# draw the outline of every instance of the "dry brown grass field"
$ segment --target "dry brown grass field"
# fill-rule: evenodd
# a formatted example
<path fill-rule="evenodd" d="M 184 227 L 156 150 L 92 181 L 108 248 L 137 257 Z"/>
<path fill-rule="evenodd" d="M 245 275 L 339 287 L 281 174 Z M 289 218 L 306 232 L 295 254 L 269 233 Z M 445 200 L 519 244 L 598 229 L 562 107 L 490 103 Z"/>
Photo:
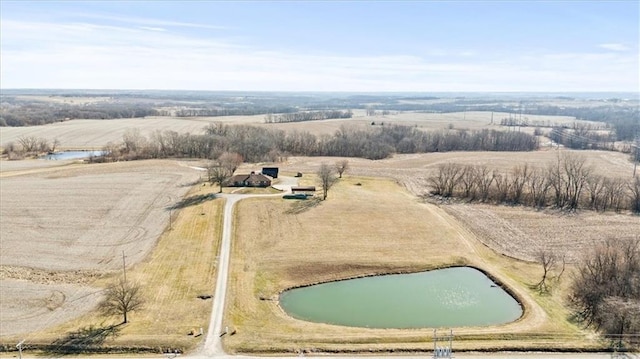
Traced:
<path fill-rule="evenodd" d="M 305 208 L 298 208 L 314 202 L 291 202 L 278 199 L 247 199 L 238 205 L 236 231 L 231 257 L 230 292 L 225 325 L 231 326 L 238 333 L 225 339 L 226 348 L 232 352 L 278 352 L 321 351 L 325 352 L 376 351 L 384 352 L 429 350 L 431 329 L 413 330 L 351 328 L 296 320 L 286 315 L 277 303 L 279 293 L 287 288 L 365 275 L 418 271 L 454 265 L 472 265 L 486 271 L 510 288 L 525 307 L 525 315 L 515 323 L 485 328 L 456 328 L 456 346 L 460 349 L 500 348 L 505 349 L 554 347 L 559 348 L 591 348 L 600 343 L 589 339 L 589 333 L 568 322 L 569 313 L 564 306 L 565 281 L 558 284 L 552 296 L 541 296 L 530 288 L 542 272 L 538 265 L 502 256 L 489 249 L 464 225 L 437 206 L 421 202 L 392 180 L 348 175 L 330 191 L 328 200 Z"/>
<path fill-rule="evenodd" d="M 439 206 L 453 216 L 486 245 L 500 253 L 523 260 L 532 260 L 536 251 L 543 247 L 548 247 L 566 253 L 568 259 L 574 261 L 582 255 L 585 249 L 606 238 L 630 238 L 640 233 L 640 219 L 635 215 L 584 211 L 569 213 L 553 210 L 537 210 L 519 206 L 502 206 L 457 203 Z M 374 161 L 359 159 L 350 159 L 350 174 L 392 178 L 416 196 L 425 196 L 428 192 L 427 178 L 433 175 L 438 165 L 445 163 L 480 164 L 501 170 L 507 171 L 520 164 L 543 168 L 557 160 L 559 153 L 570 153 L 584 157 L 595 174 L 613 177 L 630 178 L 633 172 L 633 165 L 624 154 L 606 151 L 541 150 L 543 151 L 513 153 L 505 152 L 461 152 L 403 155 L 398 155 L 389 159 Z M 337 159 L 327 157 L 323 158 L 291 157 L 283 168 L 293 171 L 311 171 L 323 162 L 334 163 Z"/>
<path fill-rule="evenodd" d="M 527 153 L 464 152 L 400 155 L 377 161 L 350 158 L 347 174 L 329 193 L 329 200 L 305 209 L 279 198 L 243 200 L 237 207 L 230 284 L 225 324 L 235 328 L 238 334 L 225 338 L 225 346 L 232 352 L 296 351 L 313 348 L 326 351 L 427 350 L 431 330 L 381 330 L 350 328 L 304 322 L 290 318 L 277 306 L 277 293 L 289 287 L 356 276 L 424 270 L 456 264 L 468 264 L 480 267 L 511 288 L 525 308 L 525 316 L 517 322 L 497 327 L 456 329 L 459 348 L 592 348 L 602 344 L 567 320 L 566 291 L 570 276 L 555 286 L 552 295 L 541 295 L 528 288 L 541 276 L 541 266 L 530 262 L 534 247 L 546 246 L 569 253 L 572 260 L 578 258 L 592 243 L 606 235 L 629 236 L 640 232 L 639 217 L 625 214 L 580 212 L 569 214 L 515 207 L 467 204 L 433 205 L 420 198 L 428 191 L 426 180 L 441 163 L 486 164 L 504 171 L 523 163 L 541 167 L 556 160 L 559 150 L 546 149 Z M 166 208 L 186 196 L 207 195 L 217 191 L 217 187 L 192 185 L 201 175 L 189 161 L 160 160 L 88 165 L 72 161 L 29 161 L 0 161 L 0 236 L 3 245 L 0 260 L 0 342 L 10 344 L 25 333 L 32 343 L 45 343 L 87 326 L 116 324 L 119 318 L 106 318 L 93 311 L 105 286 L 119 275 L 125 250 L 129 277 L 144 284 L 147 307 L 131 316 L 132 323 L 121 327 L 120 336 L 106 344 L 122 346 L 195 348 L 202 339 L 187 333 L 208 326 L 211 303 L 195 296 L 213 292 L 222 200 L 215 199 L 174 211 L 173 230 L 168 230 L 169 214 Z M 61 148 L 92 149 L 120 140 L 125 130 L 138 127 L 145 136 L 157 130 L 199 133 L 208 123 L 221 121 L 330 134 L 345 123 L 369 126 L 373 118 L 358 115 L 352 119 L 289 124 L 262 124 L 262 116 L 181 119 L 159 118 L 95 121 L 75 120 L 40 127 L 0 128 L 2 145 L 25 135 L 60 139 Z M 490 113 L 402 114 L 376 118 L 388 123 L 415 124 L 431 128 L 486 128 Z M 621 153 L 579 150 L 596 173 L 619 177 L 631 177 L 632 165 Z M 334 163 L 340 158 L 291 157 L 278 165 L 285 174 L 305 173 L 300 184 L 317 185 L 314 174 L 321 162 Z M 250 164 L 239 170 L 259 168 L 262 164 Z"/>

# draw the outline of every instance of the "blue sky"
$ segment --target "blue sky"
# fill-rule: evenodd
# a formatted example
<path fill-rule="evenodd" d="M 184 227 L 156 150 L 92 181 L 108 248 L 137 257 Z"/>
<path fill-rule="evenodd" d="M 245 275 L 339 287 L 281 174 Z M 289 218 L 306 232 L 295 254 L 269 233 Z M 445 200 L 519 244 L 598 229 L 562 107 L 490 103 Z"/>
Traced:
<path fill-rule="evenodd" d="M 168 1 L 21 1 L 1 0 L 0 5 L 0 88 L 164 89 L 286 91 L 399 91 L 403 92 L 478 91 L 634 91 L 640 91 L 640 1 L 618 1 L 282 1 L 278 2 Z"/>

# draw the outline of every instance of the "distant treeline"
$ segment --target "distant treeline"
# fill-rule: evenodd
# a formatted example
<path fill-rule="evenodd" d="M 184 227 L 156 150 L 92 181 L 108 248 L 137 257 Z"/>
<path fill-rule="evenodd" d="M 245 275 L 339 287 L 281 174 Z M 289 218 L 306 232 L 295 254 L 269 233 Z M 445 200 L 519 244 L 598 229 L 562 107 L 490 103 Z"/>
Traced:
<path fill-rule="evenodd" d="M 290 107 L 282 107 L 276 106 L 272 107 L 256 106 L 236 106 L 230 107 L 221 107 L 199 108 L 180 108 L 176 110 L 158 110 L 158 115 L 163 116 L 190 117 L 207 117 L 230 116 L 246 116 L 259 115 L 267 113 L 289 113 L 297 111 L 297 109 Z"/>
<path fill-rule="evenodd" d="M 322 111 L 307 111 L 290 113 L 276 114 L 268 113 L 270 114 L 265 115 L 265 123 L 279 123 L 296 122 L 311 121 L 331 119 L 335 119 L 352 118 L 353 114 L 351 110 L 342 111 L 340 110 L 326 110 Z"/>
<path fill-rule="evenodd" d="M 97 104 L 81 105 L 50 103 L 33 102 L 26 105 L 14 105 L 2 104 L 0 111 L 0 126 L 30 126 L 41 125 L 73 119 L 107 119 L 134 118 L 159 115 L 157 111 L 148 105 L 136 104 L 101 103 Z"/>
<path fill-rule="evenodd" d="M 28 126 L 41 125 L 75 119 L 96 119 L 103 120 L 107 119 L 138 118 L 149 116 L 165 116 L 188 117 L 206 116 L 210 117 L 225 116 L 256 115 L 277 112 L 285 113 L 298 111 L 291 107 L 267 107 L 245 106 L 198 108 L 179 107 L 175 110 L 157 109 L 148 104 L 138 104 L 116 103 L 107 102 L 83 105 L 78 105 L 59 103 L 30 102 L 22 105 L 15 105 L 3 104 L 0 110 L 0 126 Z"/>
<path fill-rule="evenodd" d="M 417 104 L 395 103 L 380 104 L 373 107 L 369 106 L 352 107 L 355 108 L 365 108 L 369 111 L 381 110 L 412 111 L 435 113 L 445 113 L 469 111 L 504 112 L 519 114 L 574 117 L 579 120 L 609 123 L 614 130 L 616 141 L 632 141 L 640 132 L 640 108 L 628 106 L 627 107 L 615 105 L 611 106 L 559 107 L 561 106 L 542 105 L 535 103 L 524 103 L 520 105 L 505 104 L 498 100 L 490 101 L 461 99 L 452 102 L 429 104 Z"/>
<path fill-rule="evenodd" d="M 414 153 L 456 151 L 530 151 L 539 148 L 536 137 L 525 133 L 488 130 L 475 131 L 455 130 L 445 130 L 433 132 L 426 132 L 410 126 L 379 126 L 363 129 L 359 129 L 343 126 L 334 134 L 317 136 L 307 131 L 295 131 L 288 133 L 281 130 L 244 125 L 228 125 L 216 123 L 206 127 L 204 134 L 178 133 L 174 131 L 156 131 L 148 139 L 137 131 L 129 131 L 124 135 L 121 143 L 111 143 L 104 149 L 110 153 L 108 160 L 176 157 L 215 158 L 224 152 L 238 153 L 246 162 L 276 161 L 289 155 L 310 156 L 333 156 L 356 157 L 371 159 L 384 159 L 395 153 Z"/>
<path fill-rule="evenodd" d="M 466 165 L 451 163 L 440 165 L 436 173 L 428 179 L 433 195 L 456 198 L 472 202 L 483 202 L 516 205 L 524 205 L 539 208 L 551 207 L 565 210 L 588 209 L 599 211 L 617 211 L 628 210 L 634 213 L 640 213 L 640 176 L 626 180 L 618 177 L 608 177 L 594 174 L 592 169 L 586 162 L 585 158 L 571 155 L 566 155 L 558 158 L 557 162 L 549 163 L 545 168 L 535 168 L 525 164 L 514 167 L 511 171 L 501 172 L 484 165 Z"/>

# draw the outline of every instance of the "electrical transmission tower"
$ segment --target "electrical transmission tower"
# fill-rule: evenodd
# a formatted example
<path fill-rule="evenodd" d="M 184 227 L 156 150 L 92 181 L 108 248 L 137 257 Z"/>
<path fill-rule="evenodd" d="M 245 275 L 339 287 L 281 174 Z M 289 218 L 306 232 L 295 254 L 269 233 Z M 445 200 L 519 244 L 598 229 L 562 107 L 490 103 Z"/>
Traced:
<path fill-rule="evenodd" d="M 452 344 L 453 336 L 452 330 L 450 330 L 449 334 L 438 336 L 436 328 L 434 330 L 433 339 L 434 345 L 434 349 L 433 358 L 445 358 L 449 359 L 453 358 L 452 348 Z M 438 343 L 439 341 L 445 345 L 443 346 L 439 346 Z"/>

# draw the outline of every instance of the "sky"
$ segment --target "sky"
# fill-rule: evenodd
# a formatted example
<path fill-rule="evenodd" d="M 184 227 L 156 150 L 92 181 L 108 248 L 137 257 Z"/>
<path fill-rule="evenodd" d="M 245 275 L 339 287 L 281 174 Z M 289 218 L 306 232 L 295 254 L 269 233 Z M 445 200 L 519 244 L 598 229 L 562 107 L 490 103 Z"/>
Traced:
<path fill-rule="evenodd" d="M 226 91 L 456 92 L 640 92 L 640 0 L 577 1 L 286 1 L 24 1 L 0 0 L 0 88 L 217 90 Z"/>

